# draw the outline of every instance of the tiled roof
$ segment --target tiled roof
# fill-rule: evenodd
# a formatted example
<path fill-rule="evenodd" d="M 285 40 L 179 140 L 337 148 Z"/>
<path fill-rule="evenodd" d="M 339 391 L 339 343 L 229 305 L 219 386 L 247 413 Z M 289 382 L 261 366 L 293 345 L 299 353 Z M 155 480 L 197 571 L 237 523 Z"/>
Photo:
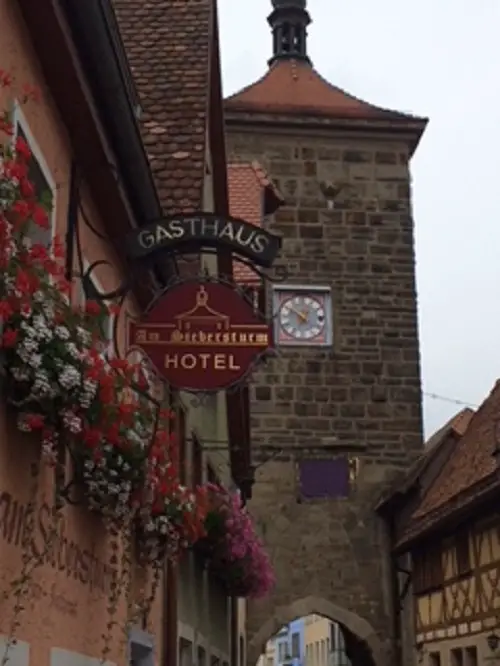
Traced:
<path fill-rule="evenodd" d="M 448 422 L 440 428 L 425 442 L 423 452 L 414 462 L 404 474 L 398 476 L 389 489 L 385 491 L 376 507 L 380 508 L 396 496 L 407 492 L 418 483 L 425 471 L 429 466 L 441 448 L 446 442 L 449 437 L 454 435 L 458 439 L 463 435 L 474 414 L 473 410 L 469 408 L 465 408 L 452 417 Z"/>
<path fill-rule="evenodd" d="M 486 492 L 500 486 L 500 474 L 496 474 L 497 464 L 492 454 L 495 447 L 495 431 L 496 423 L 500 416 L 500 382 L 497 382 L 491 393 L 471 418 L 468 414 L 461 413 L 455 426 L 458 432 L 463 433 L 450 457 L 446 462 L 440 472 L 423 497 L 413 515 L 409 527 L 400 542 L 406 542 L 430 528 L 456 511 L 463 508 Z"/>
<path fill-rule="evenodd" d="M 347 119 L 401 121 L 407 123 L 422 123 L 422 132 L 427 120 L 374 106 L 351 95 L 331 84 L 318 74 L 308 63 L 294 60 L 280 60 L 275 63 L 261 79 L 229 97 L 225 101 L 225 108 L 230 111 L 255 111 L 274 113 L 327 116 L 332 118 Z"/>
<path fill-rule="evenodd" d="M 205 170 L 205 155 L 208 114 L 210 58 L 213 29 L 213 0 L 112 0 L 142 107 L 141 128 L 144 142 L 164 212 L 169 213 L 200 209 L 203 197 L 203 185 Z"/>
<path fill-rule="evenodd" d="M 264 203 L 267 190 L 279 203 L 285 201 L 264 170 L 256 161 L 251 163 L 241 163 L 229 164 L 228 169 L 229 207 L 231 216 L 242 219 L 256 226 L 261 226 L 263 217 L 266 213 Z M 253 270 L 240 262 L 233 262 L 233 276 L 237 283 L 247 285 L 259 285 L 261 280 Z"/>

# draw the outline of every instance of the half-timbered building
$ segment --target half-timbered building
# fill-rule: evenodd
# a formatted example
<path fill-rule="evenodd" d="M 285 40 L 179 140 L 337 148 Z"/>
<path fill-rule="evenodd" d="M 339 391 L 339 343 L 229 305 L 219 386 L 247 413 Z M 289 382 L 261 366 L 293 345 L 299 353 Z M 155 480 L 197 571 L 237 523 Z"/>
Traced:
<path fill-rule="evenodd" d="M 394 554 L 399 579 L 398 594 L 400 609 L 400 638 L 413 637 L 413 650 L 407 651 L 406 663 L 417 663 L 432 666 L 475 666 L 500 659 L 500 514 L 498 508 L 500 493 L 499 451 L 500 447 L 500 384 L 499 382 L 476 412 L 466 409 L 456 416 L 428 441 L 424 454 L 387 502 L 384 508 L 392 515 Z M 402 626 L 411 619 L 411 632 Z"/>

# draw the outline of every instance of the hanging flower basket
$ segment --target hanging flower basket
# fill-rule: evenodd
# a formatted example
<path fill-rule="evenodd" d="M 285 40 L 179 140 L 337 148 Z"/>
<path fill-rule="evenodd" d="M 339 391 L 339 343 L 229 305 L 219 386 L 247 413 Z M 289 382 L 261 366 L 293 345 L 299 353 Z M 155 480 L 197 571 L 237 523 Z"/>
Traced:
<path fill-rule="evenodd" d="M 273 588 L 275 579 L 269 558 L 261 541 L 256 534 L 251 516 L 243 505 L 239 493 L 230 493 L 221 486 L 209 485 L 209 507 L 205 521 L 205 537 L 195 545 L 195 549 L 205 557 L 211 570 L 223 583 L 230 594 L 235 596 L 259 598 L 267 595 Z"/>
<path fill-rule="evenodd" d="M 148 397 L 148 380 L 138 367 L 119 359 L 108 360 L 104 355 L 103 323 L 110 315 L 108 308 L 99 303 L 87 302 L 84 309 L 74 306 L 70 301 L 71 286 L 65 279 L 64 251 L 56 239 L 49 248 L 30 242 L 28 232 L 32 225 L 48 229 L 48 212 L 38 201 L 28 177 L 30 151 L 23 139 L 18 139 L 12 149 L 10 142 L 0 145 L 0 346 L 7 400 L 16 408 L 19 429 L 39 433 L 46 453 L 54 456 L 56 443 L 62 439 L 69 445 L 74 463 L 75 480 L 83 487 L 83 494 L 90 508 L 119 523 L 126 517 L 134 519 L 141 508 L 141 529 L 147 536 L 147 551 L 176 549 L 193 540 L 191 515 L 197 515 L 196 498 L 180 488 L 166 484 L 163 473 L 172 463 L 173 449 L 161 448 L 168 439 L 170 413 L 162 412 L 159 420 L 156 407 Z M 7 119 L 0 119 L 0 131 L 10 135 L 11 128 Z M 155 445 L 156 457 L 151 457 L 151 444 L 156 429 Z M 136 390 L 138 381 L 143 384 L 141 392 Z M 172 546 L 176 538 L 180 546 Z"/>
<path fill-rule="evenodd" d="M 150 462 L 150 482 L 139 511 L 137 524 L 138 548 L 141 559 L 151 562 L 160 561 L 164 558 L 175 559 L 184 551 L 193 546 L 204 534 L 204 525 L 207 513 L 206 488 L 202 486 L 192 490 L 179 483 L 178 467 L 175 455 L 164 455 L 168 448 L 164 445 L 168 435 L 163 433 L 163 443 L 157 443 L 153 450 Z"/>
<path fill-rule="evenodd" d="M 96 383 L 97 391 L 94 399 L 81 415 L 74 415 L 75 430 L 79 435 L 72 440 L 72 452 L 75 463 L 75 472 L 85 488 L 85 494 L 90 508 L 118 522 L 134 514 L 139 505 L 138 498 L 146 482 L 148 457 L 156 423 L 156 408 L 149 398 L 133 389 L 136 368 L 119 359 L 106 360 L 100 355 L 91 354 L 94 362 L 86 369 L 86 380 Z M 162 424 L 166 422 L 166 415 L 162 412 Z"/>

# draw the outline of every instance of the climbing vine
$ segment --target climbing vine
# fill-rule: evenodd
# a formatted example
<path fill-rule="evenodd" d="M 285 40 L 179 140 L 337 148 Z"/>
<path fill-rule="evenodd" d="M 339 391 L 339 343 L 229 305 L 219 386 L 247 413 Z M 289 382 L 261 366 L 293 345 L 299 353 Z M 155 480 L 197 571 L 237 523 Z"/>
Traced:
<path fill-rule="evenodd" d="M 159 410 L 151 397 L 154 382 L 139 364 L 106 355 L 105 323 L 115 312 L 112 304 L 88 300 L 82 306 L 71 301 L 72 281 L 67 279 L 64 246 L 56 235 L 48 246 L 34 241 L 34 230 L 50 231 L 51 198 L 37 191 L 29 176 L 32 151 L 22 137 L 15 137 L 8 113 L 0 116 L 0 358 L 4 391 L 2 396 L 15 412 L 18 429 L 40 445 L 37 462 L 32 465 L 30 491 L 22 533 L 20 572 L 10 583 L 1 601 L 13 600 L 7 642 L 0 666 L 5 666 L 20 631 L 35 571 L 54 557 L 60 521 L 67 508 L 68 486 L 79 486 L 84 508 L 98 515 L 105 525 L 113 574 L 107 594 L 107 622 L 102 637 L 102 662 L 111 655 L 115 630 L 120 623 L 121 595 L 125 594 L 124 634 L 139 615 L 148 620 L 160 583 L 165 560 L 173 559 L 205 537 L 212 543 L 208 551 L 219 571 L 230 570 L 228 580 L 239 593 L 259 596 L 267 592 L 273 580 L 268 564 L 253 534 L 250 518 L 237 498 L 222 489 L 205 486 L 188 488 L 180 483 L 178 444 L 172 433 L 173 413 L 168 409 Z M 56 497 L 48 533 L 40 553 L 33 545 L 33 531 L 42 470 L 52 469 L 51 481 Z M 148 574 L 149 589 L 138 593 L 132 585 L 136 563 Z M 37 96 L 36 90 L 26 89 L 15 97 L 32 102 Z M 13 85 L 12 79 L 0 69 L 0 87 L 7 88 Z M 72 480 L 67 485 L 66 452 L 70 453 Z"/>
<path fill-rule="evenodd" d="M 71 453 L 73 484 L 82 487 L 82 496 L 89 510 L 102 516 L 108 535 L 111 564 L 115 572 L 108 591 L 108 620 L 103 637 L 103 660 L 109 655 L 122 592 L 127 595 L 128 613 L 132 614 L 133 603 L 130 599 L 133 547 L 140 561 L 157 570 L 162 566 L 155 558 L 174 557 L 197 538 L 195 524 L 202 528 L 197 502 L 198 490 L 191 491 L 179 485 L 175 438 L 170 435 L 173 414 L 168 410 L 159 411 L 148 396 L 152 388 L 138 364 L 105 355 L 104 324 L 114 309 L 101 302 L 87 301 L 83 307 L 71 302 L 71 281 L 65 278 L 65 248 L 56 236 L 48 246 L 33 241 L 33 229 L 50 230 L 50 199 L 36 189 L 29 177 L 31 150 L 22 137 L 15 138 L 9 116 L 6 112 L 0 119 L 0 244 L 0 348 L 5 399 L 15 410 L 19 430 L 40 440 L 40 461 L 53 465 L 56 472 L 53 482 L 60 492 L 52 516 L 52 527 L 41 554 L 34 549 L 32 539 L 41 463 L 32 468 L 32 487 L 25 518 L 20 572 L 11 583 L 5 596 L 15 599 L 4 663 L 16 639 L 34 571 L 50 557 L 57 535 L 58 522 L 64 507 L 61 479 L 65 479 L 66 469 L 57 469 L 61 443 Z M 0 70 L 0 87 L 13 86 L 12 78 Z M 32 101 L 36 94 L 26 92 L 25 101 Z M 149 597 L 138 605 L 150 605 Z"/>

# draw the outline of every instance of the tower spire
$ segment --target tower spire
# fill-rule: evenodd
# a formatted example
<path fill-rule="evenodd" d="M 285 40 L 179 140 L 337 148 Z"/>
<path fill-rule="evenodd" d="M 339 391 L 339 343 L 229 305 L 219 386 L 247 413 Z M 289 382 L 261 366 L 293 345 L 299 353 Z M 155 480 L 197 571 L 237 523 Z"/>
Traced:
<path fill-rule="evenodd" d="M 273 37 L 273 55 L 269 62 L 271 66 L 276 60 L 292 59 L 310 62 L 307 51 L 307 26 L 312 22 L 306 7 L 306 0 L 272 0 L 273 10 L 267 20 L 272 29 Z"/>

